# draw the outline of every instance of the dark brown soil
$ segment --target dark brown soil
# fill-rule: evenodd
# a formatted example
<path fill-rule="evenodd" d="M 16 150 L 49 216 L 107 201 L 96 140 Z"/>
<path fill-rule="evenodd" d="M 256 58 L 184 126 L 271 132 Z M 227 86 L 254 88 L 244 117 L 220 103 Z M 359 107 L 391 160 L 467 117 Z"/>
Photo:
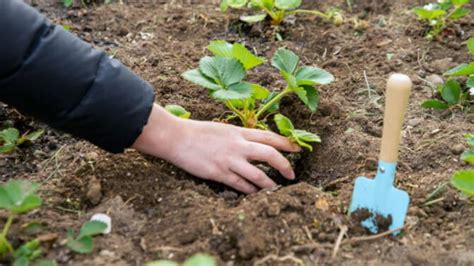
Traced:
<path fill-rule="evenodd" d="M 365 229 L 361 225 L 362 222 L 368 219 L 373 219 L 377 228 L 377 233 L 382 233 L 389 230 L 390 225 L 391 227 L 392 221 L 392 217 L 393 216 L 389 215 L 386 217 L 378 213 L 373 212 L 366 208 L 361 208 L 354 211 L 350 214 L 350 216 L 351 222 L 354 227 L 354 231 L 362 229 L 367 233 L 370 233 L 370 231 Z"/>
<path fill-rule="evenodd" d="M 420 106 L 421 101 L 433 96 L 433 90 L 425 81 L 430 74 L 441 75 L 446 69 L 471 59 L 463 42 L 474 35 L 474 13 L 464 19 L 440 40 L 429 42 L 422 36 L 426 30 L 407 10 L 424 2 L 415 0 L 386 1 L 305 1 L 305 7 L 325 9 L 333 5 L 342 8 L 348 17 L 357 17 L 363 24 L 346 23 L 338 27 L 308 16 L 298 16 L 294 24 L 280 28 L 284 41 L 277 41 L 269 28 L 258 26 L 250 27 L 236 25 L 238 14 L 221 14 L 214 1 L 156 1 L 149 3 L 95 5 L 65 9 L 56 1 L 35 1 L 37 7 L 56 23 L 70 26 L 72 32 L 123 62 L 155 87 L 157 103 L 177 103 L 191 111 L 194 119 L 211 120 L 220 116 L 225 108 L 211 100 L 205 91 L 182 79 L 179 74 L 196 66 L 210 40 L 220 39 L 243 42 L 268 59 L 278 47 L 286 46 L 298 53 L 304 63 L 324 68 L 334 74 L 336 81 L 329 85 L 320 87 L 321 101 L 318 111 L 312 114 L 292 96 L 281 103 L 282 113 L 292 118 L 296 127 L 319 133 L 323 141 L 312 153 L 303 153 L 296 166 L 297 182 L 272 191 L 262 191 L 253 195 L 241 195 L 218 184 L 206 183 L 161 160 L 141 155 L 131 150 L 119 155 L 108 154 L 86 143 L 57 132 L 20 115 L 11 108 L 0 106 L 0 123 L 12 123 L 23 131 L 46 127 L 46 136 L 7 155 L 0 155 L 0 175 L 2 179 L 26 178 L 43 183 L 42 194 L 46 204 L 41 210 L 17 219 L 10 237 L 17 244 L 24 238 L 20 227 L 32 219 L 42 224 L 44 230 L 31 236 L 56 236 L 43 244 L 46 256 L 62 265 L 141 265 L 150 260 L 165 258 L 180 261 L 198 251 L 210 253 L 223 265 L 296 265 L 299 260 L 308 265 L 323 264 L 365 265 L 369 264 L 438 265 L 474 265 L 474 203 L 446 184 L 455 170 L 468 167 L 458 157 L 466 145 L 462 135 L 474 131 L 474 116 L 456 109 L 444 112 L 424 110 Z M 396 185 L 410 194 L 410 203 L 404 232 L 397 237 L 360 240 L 361 232 L 353 228 L 347 213 L 354 181 L 357 176 L 375 176 L 382 127 L 385 83 L 392 72 L 406 73 L 413 79 L 414 87 L 404 127 Z M 64 246 L 66 228 L 77 229 L 96 212 L 107 212 L 113 219 L 112 234 L 95 238 L 96 248 L 91 255 L 76 255 Z M 274 90 L 282 86 L 278 73 L 268 65 L 253 71 L 250 79 Z M 331 256 L 337 238 L 345 226 L 349 228 L 335 257 Z M 431 193 L 440 186 L 444 186 L 437 195 Z"/>

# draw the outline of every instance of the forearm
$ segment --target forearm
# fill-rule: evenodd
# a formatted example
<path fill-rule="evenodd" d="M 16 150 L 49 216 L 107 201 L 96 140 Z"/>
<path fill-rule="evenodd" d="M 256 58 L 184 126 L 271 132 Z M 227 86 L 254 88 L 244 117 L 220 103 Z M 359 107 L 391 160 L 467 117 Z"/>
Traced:
<path fill-rule="evenodd" d="M 3 39 L 0 43 L 0 100 L 26 113 L 42 120 L 54 127 L 90 141 L 100 147 L 113 152 L 119 152 L 133 144 L 146 123 L 152 107 L 154 97 L 151 85 L 141 79 L 116 60 L 110 59 L 106 54 L 93 48 L 61 27 L 50 24 L 42 15 L 21 1 L 15 0 L 0 0 L 0 35 Z"/>

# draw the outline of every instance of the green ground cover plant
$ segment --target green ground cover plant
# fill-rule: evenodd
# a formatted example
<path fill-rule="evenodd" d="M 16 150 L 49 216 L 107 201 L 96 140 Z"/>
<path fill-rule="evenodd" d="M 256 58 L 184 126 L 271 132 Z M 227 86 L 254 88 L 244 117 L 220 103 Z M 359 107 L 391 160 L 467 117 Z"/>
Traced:
<path fill-rule="evenodd" d="M 437 89 L 442 99 L 430 99 L 423 102 L 421 106 L 425 108 L 442 109 L 449 109 L 455 107 L 459 107 L 460 109 L 470 111 L 470 105 L 472 102 L 471 98 L 474 93 L 474 61 L 468 63 L 464 63 L 451 69 L 443 74 L 449 78 L 443 85 L 439 85 Z M 474 55 L 474 38 L 470 38 L 467 42 L 467 46 L 470 54 Z M 466 81 L 463 83 L 453 78 L 460 77 Z"/>
<path fill-rule="evenodd" d="M 25 243 L 16 249 L 14 248 L 7 238 L 10 229 L 14 220 L 18 215 L 25 214 L 41 206 L 42 202 L 41 198 L 35 193 L 39 187 L 37 184 L 24 180 L 11 180 L 0 186 L 0 209 L 4 210 L 8 212 L 8 217 L 0 234 L 0 256 L 4 257 L 8 255 L 12 256 L 13 266 L 26 266 L 30 265 L 41 266 L 48 266 L 57 265 L 52 261 L 36 261 L 41 257 L 42 253 L 39 240 L 35 239 Z"/>
<path fill-rule="evenodd" d="M 198 68 L 183 73 L 184 78 L 200 86 L 207 88 L 212 98 L 225 104 L 231 113 L 225 120 L 239 119 L 243 126 L 249 128 L 269 129 L 267 122 L 268 116 L 278 113 L 280 100 L 286 96 L 293 94 L 297 95 L 301 102 L 307 106 L 310 111 L 316 111 L 319 101 L 319 93 L 316 86 L 330 83 L 335 79 L 328 71 L 312 66 L 300 66 L 300 58 L 290 50 L 283 48 L 278 49 L 271 60 L 271 64 L 279 71 L 281 76 L 286 82 L 286 87 L 279 91 L 275 90 L 271 92 L 266 88 L 258 84 L 246 82 L 247 71 L 265 63 L 265 59 L 257 56 L 250 52 L 246 47 L 239 43 L 231 44 L 225 41 L 218 40 L 210 43 L 208 49 L 214 56 L 206 56 L 200 60 Z M 282 127 L 284 121 L 290 120 L 277 115 L 276 120 L 280 125 L 280 132 L 301 145 L 309 149 L 305 142 L 316 142 L 320 138 L 313 134 L 306 131 L 303 138 L 303 131 L 296 131 L 292 126 L 291 122 Z M 287 128 L 292 130 L 281 130 Z"/>
<path fill-rule="evenodd" d="M 28 141 L 35 141 L 45 132 L 42 130 L 35 131 L 31 133 L 26 133 L 20 136 L 20 132 L 15 128 L 8 128 L 0 131 L 0 153 L 8 153 L 14 150 L 20 145 Z"/>
<path fill-rule="evenodd" d="M 73 229 L 68 229 L 67 236 L 67 247 L 76 252 L 83 254 L 92 252 L 94 247 L 93 240 L 93 236 L 103 233 L 107 226 L 104 222 L 94 220 L 92 221 L 88 221 L 82 225 L 78 236 L 76 237 Z"/>
<path fill-rule="evenodd" d="M 474 197 L 474 170 L 462 170 L 464 171 L 459 171 L 455 173 L 451 179 L 451 184 L 459 190 L 470 197 Z M 470 164 L 474 164 L 474 134 L 467 134 L 465 137 L 470 148 L 461 155 L 461 159 L 465 161 Z"/>
<path fill-rule="evenodd" d="M 302 3 L 302 0 L 222 0 L 220 5 L 222 12 L 226 12 L 230 8 L 238 9 L 247 7 L 247 8 L 258 11 L 256 15 L 244 15 L 240 17 L 241 20 L 248 23 L 253 23 L 262 21 L 268 17 L 271 19 L 273 25 L 280 25 L 288 15 L 292 15 L 300 13 L 315 15 L 320 17 L 328 21 L 332 21 L 334 24 L 339 25 L 343 23 L 343 18 L 340 12 L 335 9 L 331 9 L 327 12 L 323 12 L 316 10 L 299 9 Z"/>
<path fill-rule="evenodd" d="M 436 37 L 447 27 L 452 23 L 469 14 L 470 10 L 464 6 L 469 3 L 469 0 L 441 0 L 436 3 L 430 3 L 423 6 L 415 7 L 413 10 L 416 15 L 417 15 L 418 19 L 424 21 L 429 25 L 430 29 L 426 36 L 428 39 L 432 39 Z"/>
<path fill-rule="evenodd" d="M 211 256 L 203 253 L 197 253 L 184 261 L 182 265 L 176 262 L 169 260 L 162 260 L 150 262 L 145 264 L 145 266 L 177 266 L 181 265 L 186 266 L 217 266 L 217 263 L 214 257 Z"/>

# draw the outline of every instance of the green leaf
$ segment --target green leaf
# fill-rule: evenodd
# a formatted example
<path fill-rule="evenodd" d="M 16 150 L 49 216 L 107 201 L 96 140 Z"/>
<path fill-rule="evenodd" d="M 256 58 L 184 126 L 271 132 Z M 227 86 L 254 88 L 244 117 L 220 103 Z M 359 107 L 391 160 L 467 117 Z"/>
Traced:
<path fill-rule="evenodd" d="M 34 141 L 40 137 L 44 132 L 44 130 L 40 129 L 42 130 L 38 130 L 28 134 L 23 137 L 25 139 L 29 141 Z"/>
<path fill-rule="evenodd" d="M 294 141 L 299 145 L 302 147 L 306 148 L 310 151 L 313 151 L 313 147 L 307 142 L 321 142 L 321 140 L 319 136 L 315 134 L 302 130 L 293 130 L 290 139 Z"/>
<path fill-rule="evenodd" d="M 65 7 L 69 7 L 72 6 L 74 0 L 63 0 L 63 3 Z"/>
<path fill-rule="evenodd" d="M 280 9 L 285 10 L 292 10 L 298 8 L 301 4 L 301 0 L 275 0 L 275 6 Z"/>
<path fill-rule="evenodd" d="M 456 6 L 461 6 L 466 4 L 469 3 L 470 0 L 451 0 L 451 3 Z"/>
<path fill-rule="evenodd" d="M 158 260 L 160 261 L 155 261 L 146 263 L 145 266 L 179 266 L 179 264 L 173 261 L 167 260 Z"/>
<path fill-rule="evenodd" d="M 295 92 L 305 105 L 313 112 L 315 112 L 318 106 L 319 102 L 319 94 L 315 88 L 311 86 L 301 86 L 294 90 Z"/>
<path fill-rule="evenodd" d="M 283 77 L 287 82 L 290 89 L 294 90 L 298 88 L 297 81 L 295 76 L 285 71 L 281 71 L 281 74 Z"/>
<path fill-rule="evenodd" d="M 83 237 L 76 239 L 69 240 L 66 245 L 67 245 L 67 247 L 74 251 L 78 253 L 84 254 L 92 252 L 94 246 L 93 244 L 93 240 L 91 236 L 83 236 Z"/>
<path fill-rule="evenodd" d="M 459 190 L 468 195 L 469 196 L 474 196 L 474 170 L 467 170 L 465 171 L 460 171 L 454 174 L 454 175 L 451 180 L 451 184 Z"/>
<path fill-rule="evenodd" d="M 8 144 L 4 144 L 1 146 L 0 147 L 0 154 L 3 153 L 8 153 L 12 151 L 16 148 L 16 144 L 10 143 Z"/>
<path fill-rule="evenodd" d="M 316 67 L 306 66 L 305 66 L 298 69 L 295 75 L 298 83 L 298 85 L 311 85 L 324 84 L 328 84 L 334 81 L 334 76 L 328 72 L 322 69 Z"/>
<path fill-rule="evenodd" d="M 0 186 L 0 208 L 4 208 L 9 210 L 15 213 L 22 213 L 27 212 L 32 209 L 39 207 L 42 203 L 41 199 L 36 195 L 34 194 L 38 187 L 38 185 L 34 183 L 24 180 L 10 180 L 4 185 Z"/>
<path fill-rule="evenodd" d="M 419 16 L 417 17 L 427 20 L 432 20 L 437 18 L 446 14 L 446 11 L 439 9 L 428 10 L 422 7 L 417 7 L 412 10 Z"/>
<path fill-rule="evenodd" d="M 221 12 L 226 12 L 229 6 L 227 0 L 221 0 L 220 5 Z"/>
<path fill-rule="evenodd" d="M 442 98 L 443 98 L 448 104 L 453 105 L 458 103 L 462 92 L 460 84 L 455 80 L 448 80 L 443 86 L 441 93 Z"/>
<path fill-rule="evenodd" d="M 432 99 L 424 101 L 421 105 L 424 108 L 442 109 L 446 109 L 450 107 L 444 102 L 438 100 Z"/>
<path fill-rule="evenodd" d="M 465 8 L 457 8 L 449 17 L 450 19 L 455 20 L 456 20 L 469 14 L 470 10 Z"/>
<path fill-rule="evenodd" d="M 229 100 L 246 99 L 252 96 L 252 87 L 249 83 L 245 82 L 235 84 L 231 85 L 228 89 L 223 89 L 215 91 L 211 94 L 212 96 L 213 97 L 219 100 Z"/>
<path fill-rule="evenodd" d="M 466 86 L 469 88 L 474 88 L 474 75 L 471 75 L 468 79 L 466 83 Z"/>
<path fill-rule="evenodd" d="M 30 261 L 27 257 L 18 257 L 20 258 L 16 258 L 13 263 L 12 266 L 28 266 Z"/>
<path fill-rule="evenodd" d="M 21 213 L 25 213 L 31 210 L 39 207 L 42 205 L 42 201 L 40 197 L 36 195 L 28 195 L 22 202 L 20 205 L 20 206 L 12 208 L 12 212 L 19 214 Z"/>
<path fill-rule="evenodd" d="M 308 142 L 316 142 L 320 143 L 321 141 L 320 137 L 317 135 L 304 130 L 299 130 L 297 129 L 293 131 L 293 136 L 294 136 L 303 141 Z"/>
<path fill-rule="evenodd" d="M 228 7 L 229 6 L 233 8 L 240 8 L 246 5 L 247 4 L 247 0 L 227 0 Z"/>
<path fill-rule="evenodd" d="M 253 98 L 257 100 L 261 100 L 267 98 L 270 94 L 269 90 L 262 86 L 258 84 L 251 84 L 252 90 L 252 94 Z"/>
<path fill-rule="evenodd" d="M 259 7 L 260 9 L 264 9 L 272 10 L 274 6 L 274 0 L 251 0 L 251 4 L 254 6 Z"/>
<path fill-rule="evenodd" d="M 238 83 L 244 79 L 246 74 L 245 70 L 243 66 L 240 62 L 235 59 L 220 57 L 210 57 L 206 56 L 200 60 L 200 65 L 199 69 L 204 75 L 211 78 L 218 84 L 224 87 L 227 87 L 233 84 Z"/>
<path fill-rule="evenodd" d="M 82 225 L 78 238 L 80 238 L 84 236 L 92 236 L 103 233 L 107 227 L 106 223 L 99 221 L 94 220 L 92 221 L 88 221 Z"/>
<path fill-rule="evenodd" d="M 232 58 L 233 56 L 232 50 L 233 46 L 233 45 L 223 40 L 214 40 L 216 41 L 211 41 L 207 48 L 210 52 L 212 52 L 215 56 L 219 56 L 228 58 Z"/>
<path fill-rule="evenodd" d="M 281 114 L 277 114 L 274 116 L 274 120 L 281 135 L 286 136 L 291 136 L 292 132 L 294 129 L 294 127 L 290 119 L 285 116 Z"/>
<path fill-rule="evenodd" d="M 28 260 L 33 260 L 38 257 L 41 253 L 40 248 L 40 242 L 38 239 L 34 239 L 22 245 L 18 248 L 15 251 L 13 255 L 16 258 L 24 257 L 30 259 Z"/>
<path fill-rule="evenodd" d="M 272 62 L 271 62 L 273 66 L 281 71 L 283 71 L 293 75 L 297 67 L 299 62 L 299 58 L 296 54 L 289 50 L 284 48 L 279 48 L 272 58 Z"/>
<path fill-rule="evenodd" d="M 447 71 L 444 75 L 451 76 L 466 76 L 474 74 L 474 62 L 469 63 L 471 64 L 462 64 L 451 69 Z"/>
<path fill-rule="evenodd" d="M 211 90 L 217 90 L 221 88 L 221 86 L 220 86 L 200 72 L 198 69 L 192 69 L 194 70 L 189 70 L 183 73 L 182 76 L 187 80 L 195 84 Z"/>
<path fill-rule="evenodd" d="M 240 20 L 250 24 L 255 23 L 262 21 L 266 18 L 267 14 L 258 14 L 256 15 L 244 15 L 240 16 Z"/>
<path fill-rule="evenodd" d="M 165 108 L 168 112 L 178 117 L 187 119 L 188 118 L 190 117 L 191 113 L 189 112 L 183 107 L 179 105 L 169 104 L 171 105 L 166 105 Z"/>
<path fill-rule="evenodd" d="M 183 266 L 217 266 L 217 262 L 216 261 L 212 256 L 202 253 L 197 253 L 189 258 L 184 262 Z"/>
<path fill-rule="evenodd" d="M 469 51 L 473 56 L 474 54 L 474 38 L 470 38 L 467 42 L 467 46 Z"/>
<path fill-rule="evenodd" d="M 474 134 L 467 134 L 464 136 L 467 141 L 467 142 L 470 146 L 474 146 Z"/>
<path fill-rule="evenodd" d="M 244 46 L 242 44 L 236 43 L 235 43 L 232 48 L 232 57 L 236 59 L 241 62 L 246 70 L 252 69 L 253 68 L 264 63 L 266 61 L 265 60 L 261 58 L 256 56 L 252 53 Z"/>
<path fill-rule="evenodd" d="M 468 150 L 470 151 L 466 151 L 461 155 L 461 159 L 469 163 L 470 163 L 474 164 L 474 150 Z"/>
<path fill-rule="evenodd" d="M 20 136 L 19 132 L 17 129 L 13 128 L 8 128 L 1 131 L 0 132 L 0 141 L 6 144 L 16 143 Z"/>
<path fill-rule="evenodd" d="M 34 264 L 34 266 L 57 266 L 57 265 L 55 261 L 43 260 L 44 261 L 40 261 Z"/>

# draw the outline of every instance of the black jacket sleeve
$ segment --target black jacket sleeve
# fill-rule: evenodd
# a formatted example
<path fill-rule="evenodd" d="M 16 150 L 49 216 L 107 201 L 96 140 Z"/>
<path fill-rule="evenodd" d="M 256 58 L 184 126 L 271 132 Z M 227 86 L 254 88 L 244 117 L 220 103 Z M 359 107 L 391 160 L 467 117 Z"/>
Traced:
<path fill-rule="evenodd" d="M 19 0 L 0 0 L 0 101 L 12 106 L 25 113 L 44 121 L 53 127 L 87 140 L 110 152 L 120 152 L 133 144 L 147 122 L 154 100 L 153 90 L 150 84 L 142 80 L 118 61 L 110 58 L 104 53 L 95 49 L 59 26 L 53 25 L 43 16 L 31 7 Z"/>

